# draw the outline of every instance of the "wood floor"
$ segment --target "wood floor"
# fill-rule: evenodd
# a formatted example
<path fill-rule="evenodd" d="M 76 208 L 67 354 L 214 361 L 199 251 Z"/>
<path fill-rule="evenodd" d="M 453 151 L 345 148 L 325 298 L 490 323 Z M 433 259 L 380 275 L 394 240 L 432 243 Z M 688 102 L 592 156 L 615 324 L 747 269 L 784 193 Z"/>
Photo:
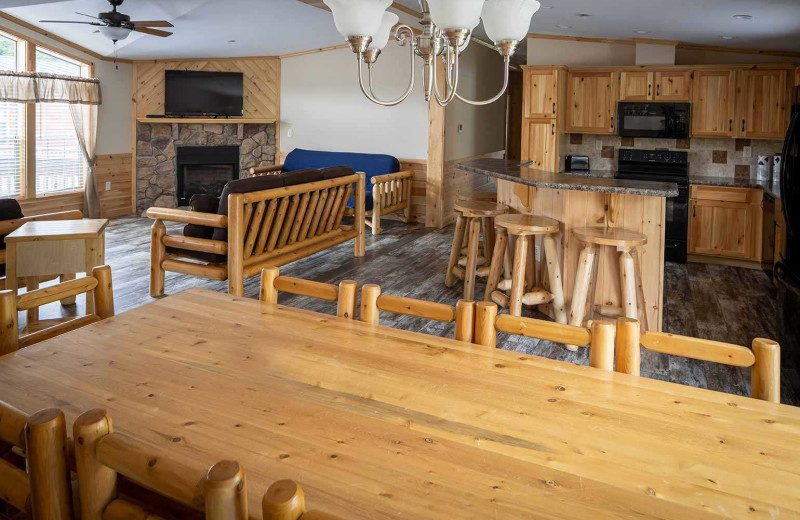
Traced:
<path fill-rule="evenodd" d="M 776 303 L 774 287 L 763 272 L 733 267 L 699 264 L 668 264 L 665 269 L 664 331 L 747 345 L 756 337 L 774 338 Z M 437 230 L 385 220 L 383 234 L 377 236 L 367 235 L 367 252 L 364 258 L 353 258 L 353 243 L 347 243 L 281 268 L 283 274 L 334 283 L 347 279 L 381 285 L 384 292 L 453 304 L 460 296 L 461 284 L 449 290 L 443 283 L 453 227 Z M 116 310 L 118 314 L 153 301 L 149 294 L 149 219 L 131 217 L 113 220 L 107 230 L 107 262 L 112 267 Z M 742 395 L 749 395 L 749 370 L 690 360 L 643 351 L 642 376 L 665 380 Z M 588 364 L 587 349 L 582 349 L 574 353 L 550 342 L 501 336 L 497 344 L 502 348 L 527 354 L 581 364 Z M 412 318 L 382 315 L 381 324 L 443 336 L 453 336 L 453 326 Z M 226 291 L 227 284 L 167 272 L 166 295 L 192 287 Z M 782 402 L 800 405 L 800 378 L 784 374 L 782 378 Z M 325 312 L 334 312 L 334 304 L 282 295 L 280 302 Z M 43 311 L 42 317 L 79 312 L 76 308 L 62 308 L 56 304 Z M 245 281 L 245 296 L 258 298 L 258 277 Z M 475 294 L 482 294 L 483 284 L 479 282 Z"/>

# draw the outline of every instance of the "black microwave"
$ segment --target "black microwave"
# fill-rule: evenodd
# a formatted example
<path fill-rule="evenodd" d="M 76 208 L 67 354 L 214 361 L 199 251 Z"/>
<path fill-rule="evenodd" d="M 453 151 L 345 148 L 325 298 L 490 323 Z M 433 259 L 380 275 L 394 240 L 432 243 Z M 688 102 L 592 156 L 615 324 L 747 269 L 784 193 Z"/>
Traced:
<path fill-rule="evenodd" d="M 619 102 L 618 107 L 618 131 L 620 136 L 627 137 L 668 138 L 684 139 L 689 137 L 690 129 L 690 104 L 686 103 L 631 102 Z"/>

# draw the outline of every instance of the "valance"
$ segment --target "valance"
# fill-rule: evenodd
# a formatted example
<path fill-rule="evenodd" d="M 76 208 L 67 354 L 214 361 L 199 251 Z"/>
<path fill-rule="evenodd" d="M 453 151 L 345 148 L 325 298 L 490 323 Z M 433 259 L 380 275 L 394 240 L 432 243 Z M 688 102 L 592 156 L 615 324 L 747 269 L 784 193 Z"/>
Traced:
<path fill-rule="evenodd" d="M 100 105 L 102 101 L 100 82 L 96 79 L 45 73 L 5 71 L 0 71 L 0 101 L 26 103 L 64 103 L 84 105 Z"/>

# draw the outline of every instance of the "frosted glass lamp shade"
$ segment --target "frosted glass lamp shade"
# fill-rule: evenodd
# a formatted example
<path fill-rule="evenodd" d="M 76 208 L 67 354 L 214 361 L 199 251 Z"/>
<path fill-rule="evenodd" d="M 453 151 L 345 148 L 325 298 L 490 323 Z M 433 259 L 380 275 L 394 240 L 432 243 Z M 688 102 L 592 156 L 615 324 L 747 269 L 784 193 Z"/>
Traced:
<path fill-rule="evenodd" d="M 338 32 L 345 38 L 353 36 L 368 36 L 372 37 L 377 34 L 381 26 L 383 14 L 391 4 L 393 0 L 322 0 L 331 9 Z"/>
<path fill-rule="evenodd" d="M 540 2 L 536 0 L 486 0 L 482 10 L 482 17 L 485 31 L 491 40 L 496 43 L 510 40 L 519 41 L 525 38 L 530 29 L 531 18 L 540 6 Z"/>
<path fill-rule="evenodd" d="M 120 41 L 126 39 L 130 34 L 133 30 L 123 27 L 118 27 L 107 26 L 99 28 L 101 35 L 110 40 L 115 41 Z"/>
<path fill-rule="evenodd" d="M 467 29 L 477 26 L 480 20 L 481 12 L 485 0 L 428 0 L 431 18 L 434 24 L 439 28 L 443 30 Z"/>
<path fill-rule="evenodd" d="M 377 33 L 374 34 L 371 43 L 367 48 L 381 50 L 387 45 L 392 29 L 399 20 L 399 16 L 390 12 L 384 12 L 380 28 Z"/>

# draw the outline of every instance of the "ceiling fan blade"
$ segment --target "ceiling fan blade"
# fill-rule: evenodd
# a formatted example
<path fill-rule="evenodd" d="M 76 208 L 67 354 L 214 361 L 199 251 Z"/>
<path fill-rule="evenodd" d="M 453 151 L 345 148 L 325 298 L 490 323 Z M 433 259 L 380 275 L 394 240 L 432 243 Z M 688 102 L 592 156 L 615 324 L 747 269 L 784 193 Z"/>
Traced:
<path fill-rule="evenodd" d="M 139 27 L 168 27 L 170 28 L 175 26 L 168 21 L 162 20 L 160 21 L 135 21 L 127 22 L 133 25 Z"/>
<path fill-rule="evenodd" d="M 77 24 L 85 24 L 97 26 L 105 26 L 105 24 L 94 22 L 74 21 L 52 20 L 40 20 L 39 23 L 54 23 Z"/>
<path fill-rule="evenodd" d="M 87 17 L 95 19 L 100 20 L 98 17 L 83 13 L 79 12 L 74 13 L 76 14 Z"/>
<path fill-rule="evenodd" d="M 133 29 L 134 31 L 161 37 L 168 37 L 174 33 L 159 30 L 140 27 L 134 27 Z"/>

